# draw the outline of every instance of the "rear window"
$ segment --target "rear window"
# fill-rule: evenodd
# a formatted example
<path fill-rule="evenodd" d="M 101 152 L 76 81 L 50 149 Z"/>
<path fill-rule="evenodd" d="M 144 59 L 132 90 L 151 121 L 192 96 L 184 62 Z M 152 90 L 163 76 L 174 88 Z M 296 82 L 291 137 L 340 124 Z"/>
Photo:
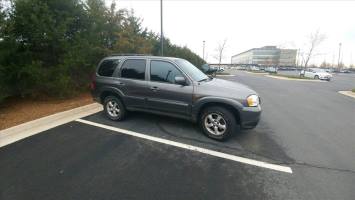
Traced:
<path fill-rule="evenodd" d="M 112 76 L 114 71 L 118 65 L 120 61 L 121 60 L 115 59 L 106 59 L 108 60 L 104 60 L 99 67 L 98 72 L 99 75 L 102 76 L 110 77 Z"/>
<path fill-rule="evenodd" d="M 125 78 L 134 79 L 144 80 L 145 79 L 146 61 L 142 59 L 130 59 L 132 60 L 127 60 L 123 63 L 121 73 L 121 77 Z"/>

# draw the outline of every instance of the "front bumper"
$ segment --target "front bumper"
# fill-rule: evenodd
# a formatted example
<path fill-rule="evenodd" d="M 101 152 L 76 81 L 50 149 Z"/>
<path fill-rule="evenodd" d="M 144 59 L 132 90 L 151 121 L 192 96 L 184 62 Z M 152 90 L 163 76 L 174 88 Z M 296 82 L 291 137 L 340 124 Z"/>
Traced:
<path fill-rule="evenodd" d="M 329 76 L 322 76 L 324 77 L 319 77 L 320 80 L 330 80 L 332 78 Z"/>
<path fill-rule="evenodd" d="M 240 112 L 240 124 L 242 129 L 251 129 L 255 127 L 256 127 L 260 119 L 261 113 L 261 107 L 260 105 L 256 107 L 244 107 Z"/>

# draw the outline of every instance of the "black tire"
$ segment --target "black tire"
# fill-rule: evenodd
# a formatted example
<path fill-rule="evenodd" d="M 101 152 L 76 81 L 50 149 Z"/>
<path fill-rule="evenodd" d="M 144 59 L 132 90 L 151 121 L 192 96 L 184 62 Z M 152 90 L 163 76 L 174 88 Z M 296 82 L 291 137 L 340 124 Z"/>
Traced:
<path fill-rule="evenodd" d="M 314 79 L 319 79 L 319 77 L 320 76 L 316 75 L 315 74 Z"/>
<path fill-rule="evenodd" d="M 121 101 L 121 100 L 114 96 L 107 96 L 104 100 L 104 105 L 103 103 L 104 111 L 105 115 L 110 119 L 116 121 L 120 121 L 124 119 L 126 115 L 126 111 L 125 107 Z M 107 105 L 110 103 L 111 103 L 111 105 Z M 112 105 L 114 106 L 111 106 Z"/>
<path fill-rule="evenodd" d="M 214 106 L 212 107 L 208 107 L 204 109 L 200 117 L 199 122 L 200 128 L 203 130 L 204 134 L 213 139 L 222 141 L 225 140 L 231 136 L 236 129 L 237 131 L 237 124 L 235 116 L 230 111 L 223 107 L 219 106 Z M 211 127 L 207 127 L 212 125 L 209 115 L 212 115 L 213 120 L 214 119 L 218 119 L 218 115 L 222 117 L 225 123 L 226 127 L 224 132 L 222 133 L 218 133 L 223 130 L 219 128 L 221 124 L 223 126 L 222 120 L 219 120 L 220 124 L 216 124 Z M 217 126 L 218 132 L 217 130 L 218 135 L 214 130 L 215 126 Z"/>

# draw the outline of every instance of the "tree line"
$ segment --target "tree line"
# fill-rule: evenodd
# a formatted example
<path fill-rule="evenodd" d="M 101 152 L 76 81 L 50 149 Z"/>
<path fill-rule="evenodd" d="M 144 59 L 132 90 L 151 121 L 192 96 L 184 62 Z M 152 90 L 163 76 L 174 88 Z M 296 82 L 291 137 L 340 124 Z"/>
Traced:
<path fill-rule="evenodd" d="M 160 55 L 160 39 L 159 35 L 142 26 L 142 19 L 135 16 L 133 10 L 119 9 L 114 1 L 108 8 L 103 0 L 0 0 L 0 102 L 4 99 L 11 96 L 32 97 L 52 96 L 59 97 L 66 97 L 87 90 L 89 82 L 97 64 L 103 57 L 115 53 L 130 53 Z M 172 56 L 187 59 L 198 67 L 204 64 L 204 60 L 187 48 L 175 45 L 165 38 L 164 43 L 164 56 Z"/>

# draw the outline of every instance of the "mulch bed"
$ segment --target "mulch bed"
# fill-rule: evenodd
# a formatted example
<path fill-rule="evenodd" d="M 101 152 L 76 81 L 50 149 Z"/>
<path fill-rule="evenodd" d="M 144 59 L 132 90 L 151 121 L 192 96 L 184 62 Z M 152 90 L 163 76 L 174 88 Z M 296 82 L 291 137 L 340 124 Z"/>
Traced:
<path fill-rule="evenodd" d="M 4 129 L 23 123 L 30 121 L 59 112 L 69 110 L 78 107 L 93 103 L 92 96 L 88 93 L 84 93 L 75 97 L 67 99 L 53 99 L 39 100 L 24 98 L 14 98 L 8 99 L 0 105 L 0 130 Z"/>

